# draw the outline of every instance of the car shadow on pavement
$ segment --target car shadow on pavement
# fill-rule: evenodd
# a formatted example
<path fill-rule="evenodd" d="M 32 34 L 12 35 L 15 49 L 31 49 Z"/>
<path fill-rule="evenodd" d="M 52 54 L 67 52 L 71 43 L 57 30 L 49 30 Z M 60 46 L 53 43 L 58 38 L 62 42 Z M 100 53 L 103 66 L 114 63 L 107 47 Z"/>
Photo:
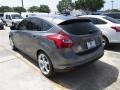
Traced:
<path fill-rule="evenodd" d="M 120 44 L 110 44 L 108 48 L 105 49 L 107 50 L 116 52 L 120 52 Z"/>
<path fill-rule="evenodd" d="M 119 72 L 117 68 L 113 66 L 108 64 L 101 61 L 98 61 L 92 64 L 90 64 L 84 65 L 79 68 L 75 71 L 70 72 L 66 72 L 56 73 L 54 77 L 50 78 L 51 81 L 60 85 L 68 89 L 73 90 L 102 90 L 108 87 L 116 81 L 118 77 Z M 21 52 L 20 51 L 16 51 L 19 53 L 30 62 L 36 66 L 37 68 L 38 66 L 37 62 L 36 62 L 32 59 Z"/>
<path fill-rule="evenodd" d="M 72 72 L 63 73 L 59 73 L 56 75 L 55 76 L 52 80 L 53 81 L 58 84 L 59 84 L 64 87 L 71 90 L 102 90 L 106 88 L 116 81 L 118 77 L 119 72 L 118 69 L 106 63 L 99 61 L 95 63 L 90 65 L 84 66 L 86 67 L 82 66 L 83 67 L 79 68 L 79 70 Z"/>

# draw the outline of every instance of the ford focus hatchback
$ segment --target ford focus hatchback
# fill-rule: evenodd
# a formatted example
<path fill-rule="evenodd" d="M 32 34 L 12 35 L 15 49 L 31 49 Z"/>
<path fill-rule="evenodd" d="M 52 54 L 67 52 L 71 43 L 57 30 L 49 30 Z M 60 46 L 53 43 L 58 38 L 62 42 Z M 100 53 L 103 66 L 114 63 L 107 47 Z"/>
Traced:
<path fill-rule="evenodd" d="M 101 37 L 101 32 L 87 19 L 76 19 L 75 17 L 67 16 L 63 16 L 57 15 L 59 16 L 40 16 L 30 17 L 25 19 L 15 27 L 11 27 L 12 30 L 11 31 L 9 35 L 10 43 L 10 44 L 12 47 L 12 49 L 17 49 L 21 51 L 29 56 L 38 62 L 40 70 L 41 70 L 42 74 L 48 77 L 52 76 L 56 71 L 68 71 L 72 70 L 81 65 L 97 60 L 101 57 L 102 57 L 104 52 Z"/>

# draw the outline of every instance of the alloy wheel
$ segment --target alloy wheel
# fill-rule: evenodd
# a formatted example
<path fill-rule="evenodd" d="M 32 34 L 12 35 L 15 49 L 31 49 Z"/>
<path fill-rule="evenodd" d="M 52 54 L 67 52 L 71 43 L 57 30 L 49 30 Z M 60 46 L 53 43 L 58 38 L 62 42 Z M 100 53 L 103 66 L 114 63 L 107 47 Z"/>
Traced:
<path fill-rule="evenodd" d="M 44 75 L 48 75 L 50 72 L 50 63 L 48 58 L 45 54 L 41 53 L 43 54 L 39 54 L 38 59 L 39 66 L 41 70 L 41 71 Z"/>

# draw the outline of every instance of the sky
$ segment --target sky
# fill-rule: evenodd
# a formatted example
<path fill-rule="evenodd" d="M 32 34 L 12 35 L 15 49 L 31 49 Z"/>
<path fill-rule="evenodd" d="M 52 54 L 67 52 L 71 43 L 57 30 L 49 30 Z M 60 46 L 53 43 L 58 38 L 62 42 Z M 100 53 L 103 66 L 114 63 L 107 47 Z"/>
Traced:
<path fill-rule="evenodd" d="M 40 4 L 44 4 L 49 6 L 52 12 L 53 11 L 57 11 L 56 5 L 57 5 L 60 0 L 23 0 L 24 2 L 24 7 L 27 8 L 34 5 L 35 6 L 39 6 Z M 17 6 L 21 6 L 21 0 L 0 0 L 0 6 L 8 6 L 12 7 Z M 105 0 L 106 4 L 105 2 L 104 8 L 102 8 L 102 10 L 111 9 L 112 7 L 112 5 L 111 0 Z M 114 0 L 114 7 L 113 5 L 114 9 L 120 9 L 120 0 Z M 76 0 L 72 0 L 74 1 Z"/>

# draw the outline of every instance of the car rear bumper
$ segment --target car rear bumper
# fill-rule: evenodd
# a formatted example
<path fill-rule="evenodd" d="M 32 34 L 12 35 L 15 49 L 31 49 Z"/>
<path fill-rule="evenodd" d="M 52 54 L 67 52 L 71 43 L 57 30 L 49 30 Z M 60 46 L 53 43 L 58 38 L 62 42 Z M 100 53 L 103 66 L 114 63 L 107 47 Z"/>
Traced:
<path fill-rule="evenodd" d="M 77 56 L 79 55 L 75 56 L 73 54 L 73 56 L 71 59 L 68 55 L 68 57 L 63 57 L 60 59 L 61 58 L 57 58 L 54 60 L 55 62 L 53 66 L 54 66 L 55 71 L 59 72 L 60 71 L 70 71 L 68 70 L 82 65 L 90 62 L 95 61 L 102 57 L 104 54 L 103 46 L 102 46 L 98 48 L 92 52 L 91 52 L 88 54 L 84 54 Z"/>

